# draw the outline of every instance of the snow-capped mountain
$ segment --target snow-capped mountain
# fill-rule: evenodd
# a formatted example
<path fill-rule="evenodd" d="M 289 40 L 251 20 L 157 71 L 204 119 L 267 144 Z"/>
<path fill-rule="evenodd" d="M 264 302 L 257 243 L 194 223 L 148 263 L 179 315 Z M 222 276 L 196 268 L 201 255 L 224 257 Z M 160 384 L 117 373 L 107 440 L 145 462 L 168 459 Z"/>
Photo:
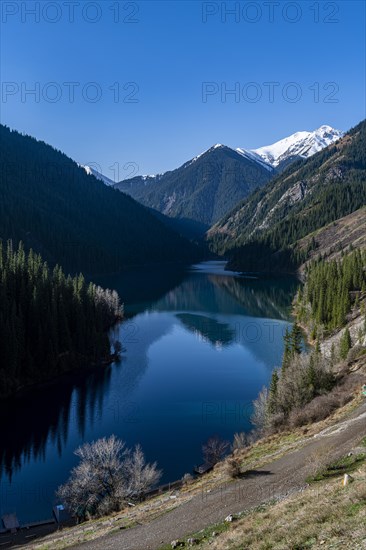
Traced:
<path fill-rule="evenodd" d="M 186 169 L 198 160 L 216 150 L 230 150 L 251 161 L 256 163 L 273 175 L 281 171 L 290 163 L 300 158 L 307 158 L 318 152 L 327 146 L 335 142 L 343 136 L 344 132 L 333 128 L 327 125 L 324 125 L 319 128 L 311 132 L 307 131 L 299 131 L 270 145 L 251 150 L 240 148 L 231 148 L 218 143 L 198 155 L 189 161 L 183 164 L 181 168 Z M 157 183 L 166 174 L 162 173 L 163 174 L 138 176 L 124 180 L 126 184 L 125 192 L 128 192 L 127 188 L 136 188 L 144 187 L 152 183 Z M 92 174 L 107 185 L 112 186 L 121 186 L 122 182 L 117 183 L 90 166 L 85 165 L 81 165 L 88 174 Z"/>
<path fill-rule="evenodd" d="M 319 128 L 311 132 L 307 131 L 303 131 L 297 132 L 279 141 L 267 146 L 261 147 L 252 151 L 254 154 L 258 155 L 266 162 L 277 168 L 282 165 L 298 158 L 307 158 L 318 152 L 325 147 L 335 142 L 343 136 L 344 132 L 333 128 L 327 125 L 324 125 Z"/>
<path fill-rule="evenodd" d="M 245 157 L 260 164 L 261 166 L 265 168 L 270 172 L 274 173 L 274 167 L 267 161 L 260 156 L 260 155 L 253 151 L 240 148 L 236 148 L 235 151 Z"/>
<path fill-rule="evenodd" d="M 166 216 L 183 220 L 190 231 L 195 230 L 200 235 L 213 223 L 218 220 L 229 211 L 238 203 L 259 187 L 264 186 L 277 171 L 259 157 L 249 152 L 236 150 L 218 143 L 202 153 L 189 160 L 178 168 L 155 176 L 139 176 L 119 182 L 113 187 L 128 194 L 146 206 L 157 210 Z"/>
<path fill-rule="evenodd" d="M 114 186 L 115 182 L 95 169 L 87 165 L 80 165 L 85 171 L 88 175 L 94 175 L 94 176 L 105 184 L 109 186 Z"/>
<path fill-rule="evenodd" d="M 227 149 L 233 151 L 237 153 L 243 157 L 251 161 L 258 163 L 272 173 L 274 172 L 273 166 L 264 160 L 261 156 L 256 153 L 252 151 L 239 148 L 235 148 L 235 149 L 219 143 L 217 143 L 208 149 L 198 155 L 183 165 L 185 168 L 194 162 L 195 162 L 203 156 L 217 149 Z"/>

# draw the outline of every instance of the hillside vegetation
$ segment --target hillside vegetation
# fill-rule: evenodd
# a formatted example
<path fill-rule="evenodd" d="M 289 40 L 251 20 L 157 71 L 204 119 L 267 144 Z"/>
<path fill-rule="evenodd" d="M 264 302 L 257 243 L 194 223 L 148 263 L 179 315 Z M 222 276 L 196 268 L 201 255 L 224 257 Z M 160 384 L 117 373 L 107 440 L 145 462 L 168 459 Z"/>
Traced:
<path fill-rule="evenodd" d="M 242 202 L 208 232 L 208 239 L 211 249 L 229 257 L 229 268 L 248 271 L 295 271 L 300 264 L 304 262 L 314 247 L 313 240 L 307 241 L 307 247 L 299 246 L 298 242 L 306 236 L 334 221 L 350 214 L 366 204 L 366 154 L 365 150 L 366 134 L 366 124 L 364 120 L 336 143 L 328 147 L 307 160 L 295 162 L 281 175 L 253 194 L 249 199 Z"/>
<path fill-rule="evenodd" d="M 61 268 L 57 266 L 51 271 L 41 257 L 32 251 L 26 254 L 21 243 L 15 251 L 10 240 L 5 248 L 0 241 L 0 355 L 1 359 L 0 376 L 0 397 L 6 397 L 23 387 L 61 374 L 74 368 L 84 367 L 102 360 L 108 359 L 110 355 L 110 346 L 107 331 L 122 314 L 118 294 L 87 283 L 81 274 L 73 278 L 65 276 Z"/>
<path fill-rule="evenodd" d="M 310 304 L 310 319 L 330 330 L 342 327 L 346 324 L 347 316 L 351 310 L 352 305 L 358 305 L 366 294 L 366 275 L 365 271 L 366 259 L 365 251 L 356 250 L 338 259 L 326 262 L 322 260 L 314 261 L 306 267 L 306 281 L 304 291 L 299 292 L 298 301 L 298 313 L 300 320 L 307 321 L 307 304 Z"/>
<path fill-rule="evenodd" d="M 81 271 L 85 274 L 118 272 L 130 265 L 175 261 L 192 261 L 198 258 L 199 254 L 196 248 L 165 225 L 144 207 L 126 195 L 106 186 L 61 152 L 42 142 L 0 125 L 1 150 L 0 155 L 0 236 L 4 241 L 11 239 L 15 242 L 23 241 L 26 249 L 32 248 L 52 265 L 61 264 L 66 271 L 75 273 Z"/>
<path fill-rule="evenodd" d="M 275 170 L 240 154 L 231 148 L 221 145 L 216 145 L 201 155 L 183 165 L 177 169 L 155 176 L 140 176 L 115 184 L 116 188 L 129 194 L 137 200 L 145 205 L 153 208 L 172 218 L 178 218 L 183 223 L 198 233 L 204 231 L 234 207 L 237 203 L 256 189 L 266 184 L 275 173 Z"/>

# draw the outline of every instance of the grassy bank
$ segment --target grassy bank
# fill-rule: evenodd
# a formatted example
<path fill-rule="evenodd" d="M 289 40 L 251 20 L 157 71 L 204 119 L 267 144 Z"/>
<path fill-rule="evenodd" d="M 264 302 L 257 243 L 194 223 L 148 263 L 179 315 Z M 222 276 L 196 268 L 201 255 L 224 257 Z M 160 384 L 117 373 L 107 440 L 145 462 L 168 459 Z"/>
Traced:
<path fill-rule="evenodd" d="M 366 540 L 366 466 L 364 457 L 353 474 L 354 481 L 345 488 L 342 483 L 342 473 L 332 476 L 331 480 L 323 481 L 311 485 L 306 489 L 282 501 L 268 504 L 233 518 L 232 522 L 211 526 L 202 532 L 191 535 L 197 548 L 217 550 L 278 550 L 333 549 L 364 550 Z"/>

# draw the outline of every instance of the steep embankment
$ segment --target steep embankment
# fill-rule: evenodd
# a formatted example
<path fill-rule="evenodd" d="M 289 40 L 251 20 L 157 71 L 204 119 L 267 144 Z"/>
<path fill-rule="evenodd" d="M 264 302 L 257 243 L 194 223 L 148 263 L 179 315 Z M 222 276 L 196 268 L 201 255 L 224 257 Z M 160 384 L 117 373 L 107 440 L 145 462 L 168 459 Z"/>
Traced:
<path fill-rule="evenodd" d="M 342 251 L 349 249 L 349 247 L 362 249 L 366 249 L 366 207 L 362 207 L 354 212 L 329 224 L 322 228 L 308 235 L 299 241 L 297 246 L 299 250 L 309 250 L 306 261 L 300 268 L 300 272 L 303 272 L 305 267 L 313 260 L 320 258 L 330 260 L 340 258 Z"/>

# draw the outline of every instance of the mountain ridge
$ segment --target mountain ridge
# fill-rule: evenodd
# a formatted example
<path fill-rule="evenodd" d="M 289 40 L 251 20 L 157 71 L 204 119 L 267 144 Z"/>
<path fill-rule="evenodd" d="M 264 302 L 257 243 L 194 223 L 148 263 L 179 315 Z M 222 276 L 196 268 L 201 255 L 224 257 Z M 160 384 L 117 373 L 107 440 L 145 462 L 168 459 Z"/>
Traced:
<path fill-rule="evenodd" d="M 293 161 L 302 158 L 308 158 L 321 150 L 325 147 L 335 142 L 343 136 L 344 132 L 333 128 L 328 125 L 323 125 L 311 132 L 307 131 L 299 131 L 276 142 L 270 145 L 261 147 L 253 150 L 252 152 L 260 156 L 264 161 L 277 168 L 287 166 L 290 158 Z"/>
<path fill-rule="evenodd" d="M 324 125 L 312 132 L 297 132 L 272 145 L 254 150 L 235 148 L 219 143 L 213 145 L 175 169 L 160 174 L 136 176 L 111 185 L 115 188 L 131 196 L 154 212 L 159 212 L 168 218 L 184 221 L 180 226 L 182 235 L 191 238 L 201 238 L 207 230 L 229 212 L 239 202 L 261 187 L 295 161 L 306 158 L 338 139 L 343 133 L 328 126 Z M 106 185 L 110 185 L 110 181 L 107 177 Z M 104 176 L 100 174 L 99 179 L 103 180 Z"/>
<path fill-rule="evenodd" d="M 226 148 L 236 152 L 243 156 L 260 163 L 270 171 L 272 167 L 276 168 L 284 160 L 288 157 L 307 158 L 344 136 L 344 132 L 336 129 L 328 125 L 324 124 L 314 131 L 298 131 L 269 145 L 264 146 L 254 149 L 248 149 L 239 147 L 235 148 L 219 143 L 215 144 L 181 165 L 178 168 L 183 168 L 188 166 L 210 151 L 220 148 Z M 140 178 L 144 180 L 158 180 L 164 175 L 172 172 L 177 169 L 169 170 L 158 174 L 138 175 L 131 178 L 127 178 L 118 182 L 114 182 L 102 173 L 87 165 L 82 165 L 88 174 L 91 173 L 96 177 L 102 181 L 106 180 L 106 185 L 115 185 Z"/>
<path fill-rule="evenodd" d="M 61 264 L 66 271 L 74 273 L 81 271 L 87 274 L 118 272 L 129 266 L 171 261 L 190 261 L 199 258 L 197 248 L 168 227 L 146 208 L 129 197 L 102 183 L 66 155 L 44 142 L 10 129 L 0 124 L 1 147 L 0 152 L 0 163 L 4 168 L 0 173 L 0 238 L 4 240 L 11 239 L 16 243 L 22 239 L 26 249 L 31 248 L 42 255 L 50 265 Z"/>
<path fill-rule="evenodd" d="M 366 154 L 364 150 L 366 131 L 366 121 L 362 121 L 342 138 L 309 158 L 296 161 L 264 187 L 242 201 L 207 232 L 207 238 L 211 249 L 217 253 L 228 255 L 230 259 L 229 266 L 241 270 L 270 270 L 272 263 L 274 268 L 294 270 L 306 252 L 296 249 L 296 243 L 307 235 L 320 228 L 353 212 L 366 204 Z"/>
<path fill-rule="evenodd" d="M 129 180 L 124 180 L 114 185 L 114 188 L 128 194 L 146 206 L 155 209 L 169 217 L 189 220 L 193 223 L 202 224 L 206 229 L 216 221 L 239 201 L 257 188 L 265 184 L 275 172 L 274 168 L 264 165 L 263 161 L 254 160 L 252 155 L 247 155 L 221 144 L 216 144 L 174 170 L 155 176 L 136 176 Z"/>

